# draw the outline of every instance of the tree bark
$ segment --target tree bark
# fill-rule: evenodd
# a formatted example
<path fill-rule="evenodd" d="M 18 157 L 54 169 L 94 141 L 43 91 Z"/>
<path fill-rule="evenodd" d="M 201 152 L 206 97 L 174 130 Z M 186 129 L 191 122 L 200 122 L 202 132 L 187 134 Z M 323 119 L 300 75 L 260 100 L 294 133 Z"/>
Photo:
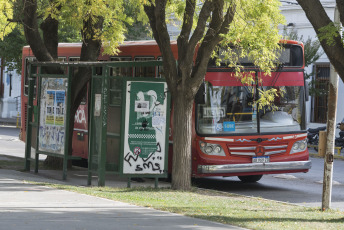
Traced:
<path fill-rule="evenodd" d="M 192 111 L 193 101 L 186 97 L 186 92 L 181 91 L 175 95 L 173 99 L 174 101 L 173 124 L 174 129 L 173 138 L 173 157 L 172 180 L 172 189 L 185 190 L 189 190 L 191 187 L 191 141 L 192 129 L 191 131 L 192 123 Z"/>
<path fill-rule="evenodd" d="M 39 32 L 39 29 L 37 17 L 37 1 L 35 0 L 24 0 L 23 19 L 24 32 L 25 34 L 26 40 L 30 46 L 34 54 L 38 61 L 54 61 L 54 60 L 53 56 L 49 53 L 43 41 Z M 56 54 L 57 52 L 57 45 L 56 47 Z M 57 29 L 57 27 L 52 28 Z M 55 32 L 57 35 L 57 31 Z"/>

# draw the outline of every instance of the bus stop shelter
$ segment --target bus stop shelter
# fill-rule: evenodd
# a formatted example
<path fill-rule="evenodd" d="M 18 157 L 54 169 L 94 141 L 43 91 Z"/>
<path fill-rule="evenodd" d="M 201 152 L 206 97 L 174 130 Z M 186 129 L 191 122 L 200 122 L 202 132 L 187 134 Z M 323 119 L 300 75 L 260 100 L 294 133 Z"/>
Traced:
<path fill-rule="evenodd" d="M 63 166 L 62 179 L 67 179 L 67 164 L 69 160 L 78 159 L 68 149 L 71 138 L 68 132 L 70 126 L 74 126 L 74 122 L 69 120 L 71 101 L 72 79 L 79 68 L 89 68 L 93 71 L 88 92 L 88 105 L 89 109 L 88 126 L 88 151 L 88 185 L 91 185 L 91 175 L 98 174 L 98 186 L 105 186 L 105 174 L 117 174 L 128 178 L 128 186 L 130 186 L 130 177 L 150 177 L 155 178 L 157 187 L 158 178 L 167 178 L 168 158 L 168 143 L 170 107 L 170 97 L 166 81 L 161 77 L 162 69 L 160 61 L 150 61 L 148 62 L 89 62 L 85 63 L 73 62 L 45 63 L 33 62 L 29 64 L 29 87 L 27 117 L 27 133 L 25 153 L 25 169 L 29 171 L 31 162 L 34 162 L 36 174 L 39 167 L 38 161 L 40 154 L 56 157 L 63 159 Z M 144 74 L 146 68 L 155 69 L 157 78 L 146 78 Z M 59 74 L 47 74 L 45 68 L 57 68 L 64 71 Z M 136 70 L 143 73 L 142 77 L 133 77 Z"/>

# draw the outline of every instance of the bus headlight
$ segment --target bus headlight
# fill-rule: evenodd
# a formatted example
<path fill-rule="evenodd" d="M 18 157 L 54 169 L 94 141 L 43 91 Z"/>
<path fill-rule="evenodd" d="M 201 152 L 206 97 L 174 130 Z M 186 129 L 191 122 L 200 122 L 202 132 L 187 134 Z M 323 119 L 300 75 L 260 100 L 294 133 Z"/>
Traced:
<path fill-rule="evenodd" d="M 307 147 L 307 142 L 305 138 L 304 140 L 298 141 L 296 141 L 292 147 L 290 154 L 292 154 L 300 152 L 305 151 Z"/>
<path fill-rule="evenodd" d="M 206 154 L 209 155 L 225 156 L 224 150 L 223 149 L 220 145 L 216 144 L 214 144 L 206 143 L 201 141 L 199 143 L 201 151 Z"/>

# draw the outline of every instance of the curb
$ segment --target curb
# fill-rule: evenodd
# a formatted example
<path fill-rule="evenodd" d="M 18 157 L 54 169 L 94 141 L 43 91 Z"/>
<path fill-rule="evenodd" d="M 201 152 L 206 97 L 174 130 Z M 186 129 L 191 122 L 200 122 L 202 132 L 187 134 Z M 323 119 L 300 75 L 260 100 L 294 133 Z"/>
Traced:
<path fill-rule="evenodd" d="M 21 122 L 19 119 L 18 123 L 18 127 L 17 124 L 17 119 L 12 119 L 0 118 L 0 125 L 5 126 L 13 126 L 17 128 L 20 128 L 21 126 Z"/>
<path fill-rule="evenodd" d="M 318 155 L 320 154 L 314 153 L 309 153 L 309 157 L 310 156 L 317 158 L 323 158 L 325 157 Z M 334 158 L 336 159 L 340 159 L 344 160 L 344 156 L 340 155 L 338 155 L 334 154 Z"/>

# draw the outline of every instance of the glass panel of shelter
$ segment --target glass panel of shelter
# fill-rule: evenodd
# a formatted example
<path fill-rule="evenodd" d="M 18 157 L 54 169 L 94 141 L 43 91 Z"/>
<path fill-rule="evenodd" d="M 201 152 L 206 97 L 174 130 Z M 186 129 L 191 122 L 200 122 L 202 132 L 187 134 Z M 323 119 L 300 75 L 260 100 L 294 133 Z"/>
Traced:
<path fill-rule="evenodd" d="M 25 65 L 24 82 L 24 95 L 27 96 L 28 96 L 29 84 L 28 77 L 29 79 L 29 67 L 28 62 L 30 62 L 28 61 L 33 62 L 38 60 L 34 57 L 27 57 L 25 60 Z M 34 98 L 36 94 L 36 90 L 35 90 L 34 91 Z M 34 88 L 36 89 L 36 82 L 35 81 Z M 33 74 L 33 72 L 35 71 L 31 70 Z"/>

